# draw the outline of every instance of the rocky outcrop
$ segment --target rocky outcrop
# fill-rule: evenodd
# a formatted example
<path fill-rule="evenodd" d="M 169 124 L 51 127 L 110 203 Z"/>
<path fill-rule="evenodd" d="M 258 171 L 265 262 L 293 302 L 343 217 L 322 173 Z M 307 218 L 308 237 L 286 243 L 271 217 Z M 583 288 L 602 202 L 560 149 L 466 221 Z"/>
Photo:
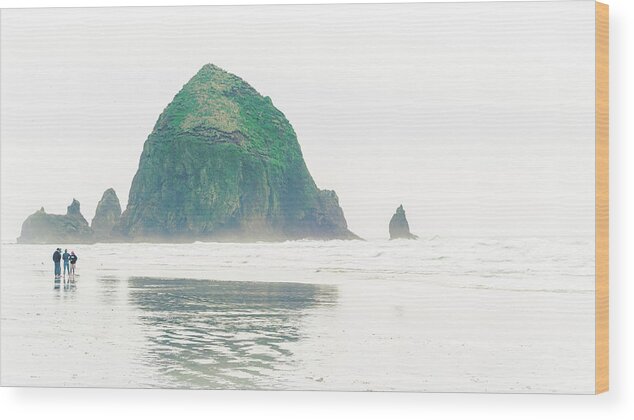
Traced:
<path fill-rule="evenodd" d="M 67 208 L 67 213 L 63 215 L 47 214 L 43 207 L 38 211 L 31 215 L 24 221 L 22 226 L 21 235 L 18 239 L 18 243 L 38 244 L 55 243 L 59 244 L 64 243 L 90 243 L 94 242 L 94 237 L 93 232 L 88 223 L 81 213 L 80 208 L 80 204 L 77 200 L 73 199 L 72 203 Z"/>
<path fill-rule="evenodd" d="M 274 106 L 270 98 L 262 96 L 244 80 L 209 63 L 203 67 L 181 90 L 164 110 L 144 145 L 137 172 L 132 183 L 127 207 L 116 230 L 128 241 L 170 241 L 218 240 L 237 241 L 276 240 L 309 238 L 322 239 L 356 239 L 356 235 L 349 231 L 343 212 L 333 191 L 319 190 L 305 164 L 295 132 L 283 113 Z"/>
<path fill-rule="evenodd" d="M 113 228 L 119 224 L 122 212 L 119 200 L 114 189 L 110 188 L 103 193 L 102 197 L 97 206 L 94 218 L 91 223 L 91 227 L 97 240 L 106 240 L 114 238 Z"/>
<path fill-rule="evenodd" d="M 122 214 L 118 198 L 112 189 L 107 190 L 99 203 L 91 228 L 81 214 L 78 201 L 74 200 L 66 215 L 49 215 L 42 209 L 25 219 L 19 243 L 47 243 L 113 241 L 147 241 L 174 242 L 203 240 L 218 241 L 272 241 L 292 239 L 360 239 L 347 229 L 347 223 L 335 192 L 318 188 L 307 168 L 294 130 L 284 115 L 273 104 L 270 98 L 264 97 L 242 79 L 208 63 L 180 91 L 159 117 L 143 148 L 138 169 L 131 186 L 126 210 Z"/>
<path fill-rule="evenodd" d="M 402 204 L 396 210 L 389 223 L 389 227 L 390 239 L 417 239 L 418 237 L 410 233 L 409 225 Z"/>

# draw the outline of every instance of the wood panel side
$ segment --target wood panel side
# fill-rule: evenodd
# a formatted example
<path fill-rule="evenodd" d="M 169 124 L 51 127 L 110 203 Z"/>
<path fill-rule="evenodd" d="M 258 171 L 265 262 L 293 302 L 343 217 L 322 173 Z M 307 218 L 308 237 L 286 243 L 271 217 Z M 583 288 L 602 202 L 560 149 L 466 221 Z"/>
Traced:
<path fill-rule="evenodd" d="M 596 25 L 595 30 L 595 64 L 596 68 L 595 81 L 595 160 L 595 236 L 595 283 L 595 393 L 601 393 L 609 390 L 609 10 L 608 5 L 597 2 L 595 12 Z"/>

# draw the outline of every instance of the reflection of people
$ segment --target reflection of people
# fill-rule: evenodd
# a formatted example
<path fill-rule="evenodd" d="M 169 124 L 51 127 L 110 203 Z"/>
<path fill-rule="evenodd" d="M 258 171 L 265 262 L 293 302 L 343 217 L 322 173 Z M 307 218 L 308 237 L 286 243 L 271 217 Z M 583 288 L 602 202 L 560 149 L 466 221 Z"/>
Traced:
<path fill-rule="evenodd" d="M 63 265 L 63 274 L 65 278 L 67 272 L 70 274 L 69 260 L 70 256 L 67 249 L 65 249 L 63 255 L 62 253 Z"/>
<path fill-rule="evenodd" d="M 59 279 L 61 275 L 61 268 L 60 261 L 62 256 L 61 255 L 61 248 L 57 248 L 53 254 L 54 268 L 55 275 L 55 279 Z"/>
<path fill-rule="evenodd" d="M 69 277 L 72 273 L 72 275 L 74 279 L 76 263 L 78 259 L 78 258 L 74 252 L 72 250 L 69 258 L 70 262 L 70 266 Z"/>

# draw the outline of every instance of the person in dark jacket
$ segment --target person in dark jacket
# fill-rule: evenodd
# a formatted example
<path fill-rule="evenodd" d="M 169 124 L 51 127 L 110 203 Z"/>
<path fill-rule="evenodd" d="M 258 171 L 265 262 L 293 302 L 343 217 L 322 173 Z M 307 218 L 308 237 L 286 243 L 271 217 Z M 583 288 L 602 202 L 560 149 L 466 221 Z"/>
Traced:
<path fill-rule="evenodd" d="M 67 249 L 65 249 L 63 255 L 62 253 L 63 267 L 63 274 L 65 278 L 67 271 L 70 276 L 70 269 L 69 262 L 70 254 L 69 254 Z"/>
<path fill-rule="evenodd" d="M 55 279 L 59 279 L 61 276 L 61 266 L 60 262 L 62 257 L 61 252 L 61 248 L 57 248 L 53 254 L 54 268 L 55 275 Z"/>
<path fill-rule="evenodd" d="M 69 278 L 70 277 L 72 273 L 73 280 L 74 279 L 75 273 L 76 261 L 77 263 L 78 257 L 72 250 L 69 258 L 70 264 Z"/>

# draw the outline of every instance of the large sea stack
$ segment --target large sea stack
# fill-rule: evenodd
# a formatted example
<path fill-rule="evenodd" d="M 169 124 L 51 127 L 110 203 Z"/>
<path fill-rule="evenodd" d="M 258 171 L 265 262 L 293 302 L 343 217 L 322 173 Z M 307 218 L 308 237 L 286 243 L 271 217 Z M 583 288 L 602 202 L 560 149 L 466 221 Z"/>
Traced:
<path fill-rule="evenodd" d="M 203 67 L 181 90 L 164 110 L 144 145 L 137 172 L 131 186 L 128 203 L 117 229 L 127 240 L 144 241 L 191 241 L 195 240 L 244 241 L 312 238 L 317 239 L 353 239 L 358 237 L 349 231 L 336 192 L 318 189 L 305 164 L 295 132 L 283 113 L 276 108 L 269 97 L 264 97 L 242 79 L 209 63 Z"/>
<path fill-rule="evenodd" d="M 410 232 L 409 226 L 402 204 L 396 210 L 389 223 L 389 227 L 390 239 L 417 239 L 418 237 Z"/>
<path fill-rule="evenodd" d="M 67 213 L 63 215 L 47 214 L 43 208 L 28 217 L 23 223 L 21 231 L 21 235 L 18 239 L 18 243 L 38 244 L 57 243 L 90 243 L 94 242 L 94 237 L 93 232 L 88 223 L 81 213 L 80 208 L 80 204 L 77 200 L 73 199 L 72 203 L 67 208 Z"/>

